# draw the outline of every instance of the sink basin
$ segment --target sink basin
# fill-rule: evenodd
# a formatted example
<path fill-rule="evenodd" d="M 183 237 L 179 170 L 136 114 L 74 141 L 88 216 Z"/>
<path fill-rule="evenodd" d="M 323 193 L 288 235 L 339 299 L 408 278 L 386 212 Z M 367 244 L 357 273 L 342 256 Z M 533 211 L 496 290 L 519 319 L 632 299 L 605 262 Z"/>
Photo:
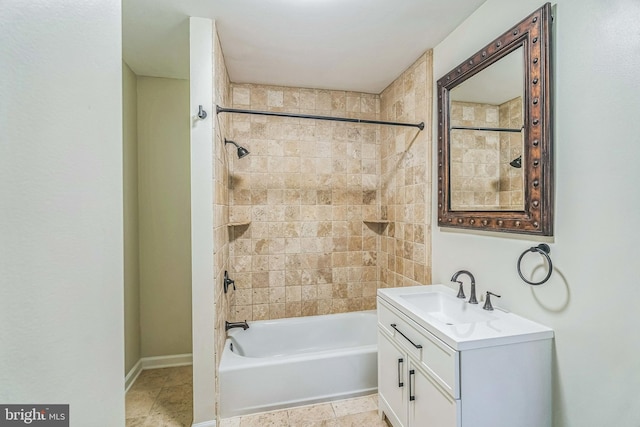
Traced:
<path fill-rule="evenodd" d="M 484 312 L 478 305 L 472 305 L 463 300 L 441 292 L 424 293 L 400 295 L 400 298 L 407 302 L 417 311 L 447 325 L 453 325 L 480 322 L 494 321 L 497 317 L 492 315 L 488 312 Z"/>
<path fill-rule="evenodd" d="M 499 308 L 493 311 L 483 310 L 482 304 L 470 304 L 464 299 L 457 298 L 455 290 L 442 284 L 435 284 L 427 286 L 422 285 L 418 286 L 378 289 L 378 303 L 393 307 L 409 319 L 424 328 L 455 350 L 466 350 L 549 338 L 553 338 L 553 331 L 549 328 Z"/>

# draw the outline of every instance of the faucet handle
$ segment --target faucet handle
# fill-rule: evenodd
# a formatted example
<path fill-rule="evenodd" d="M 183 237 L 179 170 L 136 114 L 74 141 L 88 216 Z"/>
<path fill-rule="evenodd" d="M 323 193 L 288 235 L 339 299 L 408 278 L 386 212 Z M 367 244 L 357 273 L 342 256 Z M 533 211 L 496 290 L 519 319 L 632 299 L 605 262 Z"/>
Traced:
<path fill-rule="evenodd" d="M 466 298 L 463 288 L 463 282 L 461 281 L 453 281 L 459 284 L 459 290 L 457 296 L 457 298 L 464 299 Z"/>
<path fill-rule="evenodd" d="M 494 309 L 491 302 L 490 296 L 492 295 L 499 298 L 502 296 L 496 294 L 489 291 L 487 291 L 486 294 L 485 302 L 483 308 L 484 309 L 489 311 L 493 311 Z"/>
<path fill-rule="evenodd" d="M 236 290 L 235 280 L 229 278 L 228 271 L 225 270 L 224 273 L 223 283 L 224 291 L 225 295 L 228 291 L 229 286 L 233 286 L 233 289 Z"/>

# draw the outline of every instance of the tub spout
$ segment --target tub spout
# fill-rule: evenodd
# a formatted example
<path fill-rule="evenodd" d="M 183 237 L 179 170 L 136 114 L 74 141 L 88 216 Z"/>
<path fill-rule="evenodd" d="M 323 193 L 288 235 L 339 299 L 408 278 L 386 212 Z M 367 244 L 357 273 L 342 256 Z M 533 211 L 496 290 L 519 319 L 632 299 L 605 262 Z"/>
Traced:
<path fill-rule="evenodd" d="M 229 329 L 241 327 L 244 331 L 245 330 L 249 328 L 249 326 L 246 321 L 240 322 L 231 322 L 225 321 L 225 331 L 228 331 Z"/>

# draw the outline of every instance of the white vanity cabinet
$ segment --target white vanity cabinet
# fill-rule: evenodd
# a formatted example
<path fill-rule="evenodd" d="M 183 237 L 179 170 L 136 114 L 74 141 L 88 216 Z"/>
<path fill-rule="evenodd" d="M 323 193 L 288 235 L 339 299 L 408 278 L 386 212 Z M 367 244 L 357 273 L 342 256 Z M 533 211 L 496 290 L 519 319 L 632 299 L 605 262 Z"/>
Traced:
<path fill-rule="evenodd" d="M 411 387 L 411 394 L 414 398 L 409 403 L 409 420 L 408 425 L 415 426 L 434 426 L 453 427 L 459 425 L 458 406 L 459 401 L 454 399 L 438 385 L 430 375 L 423 372 L 417 367 L 410 362 L 409 371 L 409 376 Z"/>
<path fill-rule="evenodd" d="M 390 420 L 394 426 L 422 426 L 426 425 L 441 426 L 456 426 L 457 412 L 457 402 L 414 362 L 408 356 L 407 352 L 399 349 L 385 334 L 379 333 L 379 383 L 380 399 L 384 399 L 385 407 L 383 411 Z M 393 370 L 385 368 L 396 365 L 397 370 Z"/>
<path fill-rule="evenodd" d="M 381 402 L 384 401 L 384 412 L 395 427 L 407 426 L 408 384 L 406 380 L 408 379 L 408 356 L 406 352 L 398 348 L 386 334 L 383 334 L 379 329 L 378 334 L 378 382 L 379 398 Z M 380 407 L 382 411 L 382 405 Z"/>
<path fill-rule="evenodd" d="M 459 417 L 459 401 L 453 397 L 459 393 L 456 386 L 458 374 L 458 353 L 424 330 L 422 331 L 407 318 L 382 302 L 378 301 L 378 369 L 380 409 L 395 427 L 419 426 L 456 427 Z"/>
<path fill-rule="evenodd" d="M 527 339 L 493 340 L 466 341 L 447 343 L 429 330 L 421 318 L 385 299 L 383 290 L 378 293 L 378 370 L 379 410 L 381 416 L 386 416 L 394 427 L 540 427 L 551 426 L 551 338 L 541 339 L 545 334 L 534 334 Z M 471 329 L 479 326 L 472 324 L 452 325 L 460 336 L 473 336 Z"/>

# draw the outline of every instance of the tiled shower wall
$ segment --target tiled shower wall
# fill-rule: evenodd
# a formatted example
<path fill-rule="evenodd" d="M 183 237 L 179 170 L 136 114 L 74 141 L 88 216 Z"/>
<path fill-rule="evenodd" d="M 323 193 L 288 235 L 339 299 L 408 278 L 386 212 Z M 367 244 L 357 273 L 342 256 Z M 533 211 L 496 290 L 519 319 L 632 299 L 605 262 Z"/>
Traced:
<path fill-rule="evenodd" d="M 451 130 L 451 208 L 455 210 L 463 210 L 494 209 L 499 206 L 499 173 L 500 133 L 495 131 Z M 499 127 L 499 109 L 498 105 L 451 101 L 451 125 L 469 127 L 488 127 L 495 128 Z"/>
<path fill-rule="evenodd" d="M 222 282 L 224 271 L 229 269 L 229 234 L 228 230 L 229 194 L 229 166 L 228 155 L 224 145 L 224 138 L 231 128 L 229 115 L 214 115 L 213 168 L 214 204 L 214 284 L 215 312 L 216 320 L 214 324 L 216 344 L 216 370 L 219 364 L 226 337 L 226 332 L 224 328 L 224 321 L 228 320 L 233 297 L 233 293 L 223 294 Z M 214 84 L 215 103 L 219 105 L 227 105 L 230 101 L 230 84 L 220 44 L 217 35 L 214 30 L 213 50 Z"/>
<path fill-rule="evenodd" d="M 431 283 L 430 231 L 431 227 L 431 155 L 432 55 L 430 50 L 422 56 L 387 88 L 381 94 L 381 120 L 417 123 L 424 121 L 426 126 L 422 132 L 416 128 L 381 126 L 380 156 L 381 160 L 381 206 L 383 218 L 389 220 L 388 225 L 382 227 L 378 260 L 380 281 L 387 287 L 408 286 Z"/>
<path fill-rule="evenodd" d="M 247 148 L 252 154 L 240 160 L 235 156 L 236 147 L 227 145 L 229 198 L 229 269 L 238 289 L 232 293 L 231 312 L 227 320 L 258 320 L 375 309 L 377 288 L 431 283 L 430 244 L 431 108 L 432 96 L 431 51 L 421 57 L 380 95 L 352 92 L 231 83 L 231 99 L 222 105 L 243 109 L 426 123 L 425 131 L 409 128 L 236 114 L 230 114 L 230 128 L 218 139 L 228 138 Z M 381 219 L 389 220 L 388 224 L 370 222 Z"/>
<path fill-rule="evenodd" d="M 501 208 L 509 210 L 524 210 L 524 169 L 511 167 L 509 163 L 523 154 L 523 132 L 519 133 L 510 133 L 500 132 L 500 180 L 499 199 Z M 499 106 L 499 123 L 501 128 L 520 128 L 523 123 L 522 111 L 523 109 L 522 97 L 518 97 Z"/>
<path fill-rule="evenodd" d="M 451 130 L 451 204 L 453 209 L 460 210 L 497 209 L 523 209 L 523 182 L 522 169 L 510 167 L 509 162 L 522 154 L 522 133 L 515 133 L 491 131 L 459 130 Z M 504 128 L 520 128 L 522 124 L 522 101 L 519 97 L 499 105 L 463 102 L 452 102 L 451 111 L 452 126 Z"/>
<path fill-rule="evenodd" d="M 255 320 L 373 309 L 378 282 L 376 262 L 378 240 L 376 232 L 363 223 L 363 218 L 379 218 L 378 155 L 379 126 L 371 125 L 233 114 L 231 138 L 252 153 L 241 160 L 232 155 L 230 174 L 231 222 L 251 224 L 233 226 L 231 240 L 231 265 L 237 288 L 233 313 L 236 320 Z M 380 101 L 377 95 L 349 92 L 243 84 L 232 84 L 232 100 L 234 108 L 328 115 L 374 119 L 378 117 Z"/>

